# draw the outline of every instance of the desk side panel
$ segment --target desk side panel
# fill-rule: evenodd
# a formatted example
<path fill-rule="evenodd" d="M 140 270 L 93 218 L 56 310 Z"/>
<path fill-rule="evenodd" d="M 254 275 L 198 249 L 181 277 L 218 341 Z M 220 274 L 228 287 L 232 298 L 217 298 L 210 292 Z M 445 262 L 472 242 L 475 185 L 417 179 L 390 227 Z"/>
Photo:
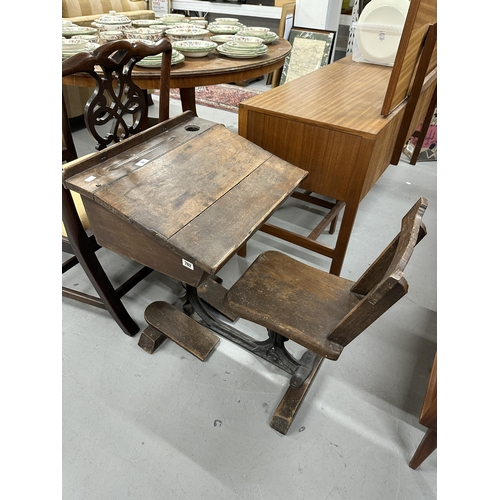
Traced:
<path fill-rule="evenodd" d="M 206 275 L 203 270 L 195 266 L 191 269 L 183 265 L 183 258 L 193 263 L 188 254 L 184 255 L 167 247 L 156 239 L 147 234 L 97 203 L 87 198 L 82 198 L 87 213 L 92 222 L 93 231 L 99 244 L 123 256 L 173 278 L 194 286 L 198 285 Z"/>
<path fill-rule="evenodd" d="M 308 171 L 308 176 L 300 187 L 335 199 L 345 200 L 353 176 L 364 176 L 362 163 L 358 161 L 359 151 L 362 141 L 361 137 L 336 131 L 331 129 L 275 116 L 251 110 L 240 110 L 240 125 L 239 133 L 252 142 L 292 164 Z M 364 140 L 368 144 L 372 141 Z"/>
<path fill-rule="evenodd" d="M 373 142 L 373 153 L 370 158 L 360 198 L 360 202 L 385 171 L 390 164 L 399 130 L 403 119 L 403 112 L 395 114 L 392 120 L 388 120 L 387 127 L 380 132 L 376 141 Z"/>

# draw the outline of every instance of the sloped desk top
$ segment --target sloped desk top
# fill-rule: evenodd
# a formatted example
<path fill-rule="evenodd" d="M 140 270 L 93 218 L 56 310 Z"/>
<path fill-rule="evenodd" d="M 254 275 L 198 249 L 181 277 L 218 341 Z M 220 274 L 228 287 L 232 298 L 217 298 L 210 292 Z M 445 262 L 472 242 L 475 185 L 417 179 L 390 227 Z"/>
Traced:
<path fill-rule="evenodd" d="M 238 136 L 221 125 L 195 117 L 190 111 L 95 154 L 77 161 L 63 172 L 63 180 L 66 186 L 81 195 L 97 240 L 101 245 L 195 287 L 209 274 L 215 274 L 237 250 L 259 227 L 306 176 L 307 172 L 291 165 Z"/>

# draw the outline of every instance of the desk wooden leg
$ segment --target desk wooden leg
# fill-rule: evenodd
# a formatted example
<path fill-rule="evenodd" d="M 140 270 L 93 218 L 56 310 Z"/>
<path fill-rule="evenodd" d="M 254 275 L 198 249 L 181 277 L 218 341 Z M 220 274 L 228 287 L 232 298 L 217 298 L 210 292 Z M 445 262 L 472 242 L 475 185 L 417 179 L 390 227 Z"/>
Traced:
<path fill-rule="evenodd" d="M 346 203 L 345 208 L 340 227 L 337 242 L 334 250 L 330 269 L 330 273 L 339 276 L 342 268 L 343 262 L 345 258 L 350 237 L 357 213 L 358 207 L 358 203 Z"/>
<path fill-rule="evenodd" d="M 192 111 L 197 114 L 196 110 L 195 89 L 194 87 L 192 88 L 180 88 L 180 94 L 182 106 L 182 111 Z"/>

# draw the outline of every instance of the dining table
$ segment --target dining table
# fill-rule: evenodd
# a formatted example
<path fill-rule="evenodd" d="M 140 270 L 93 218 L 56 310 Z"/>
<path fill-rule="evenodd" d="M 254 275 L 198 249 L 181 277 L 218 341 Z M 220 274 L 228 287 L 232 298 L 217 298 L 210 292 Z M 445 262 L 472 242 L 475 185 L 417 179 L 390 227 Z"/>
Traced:
<path fill-rule="evenodd" d="M 291 44 L 284 38 L 280 38 L 267 45 L 268 49 L 266 54 L 251 58 L 239 58 L 229 57 L 214 50 L 204 57 L 190 57 L 186 56 L 183 62 L 171 66 L 170 77 L 170 87 L 179 89 L 183 112 L 190 110 L 196 113 L 195 87 L 240 82 L 255 79 L 278 69 L 284 65 L 287 56 L 291 50 Z M 150 68 L 135 66 L 133 75 L 134 81 L 142 90 L 157 90 L 160 85 L 160 68 Z M 95 82 L 89 74 L 75 74 L 63 78 L 63 84 L 80 87 L 95 87 Z"/>

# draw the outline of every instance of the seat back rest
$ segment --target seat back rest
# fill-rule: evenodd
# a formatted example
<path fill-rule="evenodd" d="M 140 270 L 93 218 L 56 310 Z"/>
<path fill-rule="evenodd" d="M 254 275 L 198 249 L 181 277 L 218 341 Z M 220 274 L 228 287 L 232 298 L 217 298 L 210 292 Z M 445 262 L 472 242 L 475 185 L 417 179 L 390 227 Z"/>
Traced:
<path fill-rule="evenodd" d="M 428 205 L 426 198 L 420 198 L 410 210 L 402 219 L 401 231 L 356 283 L 351 288 L 352 292 L 364 296 L 356 306 L 340 321 L 329 335 L 328 339 L 341 345 L 345 346 L 369 326 L 407 293 L 409 286 L 403 275 L 404 271 L 416 245 L 426 235 L 426 228 L 422 221 L 423 215 Z"/>
<path fill-rule="evenodd" d="M 168 97 L 160 99 L 160 122 L 169 118 L 169 81 L 172 47 L 168 38 L 163 38 L 151 46 L 141 42 L 130 42 L 126 40 L 120 40 L 104 44 L 92 52 L 80 52 L 62 62 L 62 76 L 66 77 L 78 73 L 88 73 L 96 82 L 95 90 L 87 102 L 84 112 L 86 127 L 97 142 L 96 149 L 101 150 L 112 144 L 120 141 L 146 128 L 148 112 L 147 92 L 143 90 L 133 81 L 132 72 L 137 62 L 148 56 L 163 53 L 160 85 L 162 96 Z"/>

